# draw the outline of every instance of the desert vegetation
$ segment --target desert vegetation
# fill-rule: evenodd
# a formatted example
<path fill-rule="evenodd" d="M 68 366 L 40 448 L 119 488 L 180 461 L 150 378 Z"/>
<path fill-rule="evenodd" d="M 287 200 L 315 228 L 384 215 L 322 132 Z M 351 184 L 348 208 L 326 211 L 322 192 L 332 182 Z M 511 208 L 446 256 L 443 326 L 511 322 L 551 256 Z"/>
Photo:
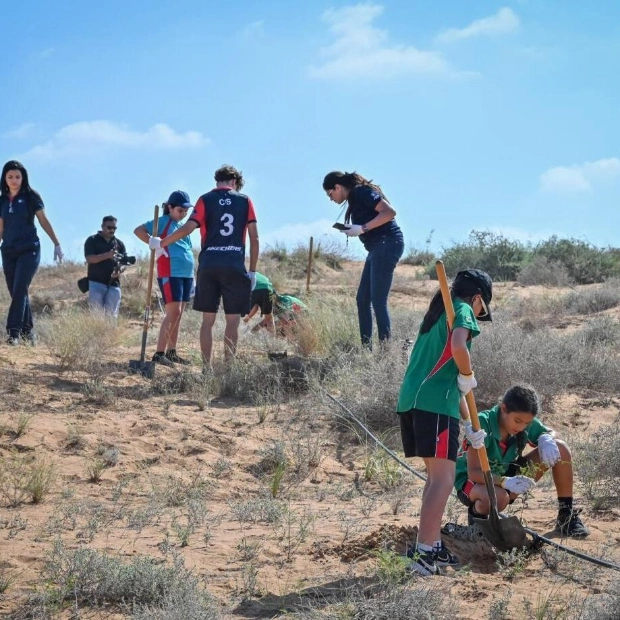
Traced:
<path fill-rule="evenodd" d="M 212 377 L 200 374 L 197 334 L 201 317 L 190 310 L 181 326 L 180 348 L 196 364 L 189 368 L 157 368 L 154 380 L 128 374 L 128 361 L 138 357 L 145 272 L 142 262 L 127 272 L 122 316 L 116 324 L 87 310 L 74 283 L 84 270 L 78 265 L 41 268 L 31 290 L 38 309 L 39 346 L 4 349 L 0 387 L 0 613 L 6 618 L 152 618 L 166 620 L 225 618 L 383 619 L 414 618 L 587 618 L 615 618 L 620 600 L 620 583 L 612 571 L 586 563 L 552 548 L 498 555 L 477 541 L 450 540 L 463 565 L 429 581 L 411 576 L 401 555 L 414 536 L 423 485 L 384 453 L 326 394 L 334 396 L 391 449 L 401 450 L 395 404 L 407 360 L 406 339 L 414 338 L 424 310 L 436 286 L 426 272 L 432 251 L 398 266 L 392 299 L 394 337 L 388 347 L 370 352 L 359 348 L 354 293 L 362 265 L 350 260 L 343 247 L 315 247 L 310 294 L 305 293 L 308 248 L 285 249 L 282 245 L 265 252 L 261 265 L 280 291 L 301 295 L 311 308 L 291 342 L 243 330 L 237 361 L 224 367 L 219 356 Z M 620 441 L 618 433 L 620 359 L 618 355 L 620 290 L 616 250 L 599 250 L 579 241 L 554 239 L 529 247 L 491 234 L 474 233 L 468 242 L 443 250 L 449 272 L 473 265 L 491 271 L 499 280 L 494 293 L 494 323 L 485 326 L 474 350 L 480 408 L 493 405 L 509 385 L 522 380 L 533 384 L 543 396 L 543 420 L 571 442 L 577 478 L 576 499 L 593 534 L 588 539 L 566 543 L 607 561 L 620 562 L 617 528 L 620 515 Z M 553 530 L 556 497 L 548 474 L 531 497 L 511 508 L 530 527 L 544 534 Z M 466 510 L 455 500 L 449 503 L 446 520 L 466 524 Z M 156 302 L 149 347 L 160 317 Z M 423 474 L 422 461 L 410 463 Z"/>

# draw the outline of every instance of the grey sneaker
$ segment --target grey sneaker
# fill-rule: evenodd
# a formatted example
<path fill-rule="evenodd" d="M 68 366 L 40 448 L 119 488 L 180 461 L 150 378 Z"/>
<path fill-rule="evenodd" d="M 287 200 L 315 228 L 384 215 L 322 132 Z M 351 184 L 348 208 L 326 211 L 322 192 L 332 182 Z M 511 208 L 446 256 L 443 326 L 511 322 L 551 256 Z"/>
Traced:
<path fill-rule="evenodd" d="M 23 332 L 21 335 L 21 339 L 23 343 L 32 346 L 36 346 L 38 342 L 38 338 L 34 332 L 30 331 L 31 332 Z"/>

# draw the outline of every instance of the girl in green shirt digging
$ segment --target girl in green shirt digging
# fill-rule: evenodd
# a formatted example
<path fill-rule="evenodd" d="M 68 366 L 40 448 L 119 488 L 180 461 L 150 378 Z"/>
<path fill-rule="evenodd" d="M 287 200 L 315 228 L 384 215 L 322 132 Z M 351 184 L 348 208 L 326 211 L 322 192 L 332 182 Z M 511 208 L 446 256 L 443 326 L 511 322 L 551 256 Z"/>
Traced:
<path fill-rule="evenodd" d="M 589 532 L 580 519 L 579 512 L 573 508 L 573 473 L 571 453 L 566 443 L 554 438 L 554 433 L 537 418 L 540 408 L 539 396 L 531 386 L 515 385 L 504 394 L 500 404 L 489 410 L 478 413 L 481 427 L 486 433 L 485 444 L 496 490 L 498 509 L 503 510 L 520 495 L 531 490 L 547 470 L 551 469 L 559 504 L 556 526 L 562 535 L 577 538 L 588 536 Z M 470 524 L 474 516 L 483 516 L 489 514 L 489 500 L 477 451 L 470 448 L 469 442 L 465 440 L 457 458 L 455 487 L 460 501 L 468 506 Z M 524 450 L 528 445 L 532 449 L 524 455 Z M 529 475 L 522 475 L 521 470 Z"/>
<path fill-rule="evenodd" d="M 455 318 L 450 331 L 440 291 L 435 295 L 422 322 L 401 387 L 397 409 L 400 418 L 401 434 L 405 456 L 423 458 L 427 473 L 427 481 L 423 492 L 417 541 L 406 554 L 412 560 L 410 568 L 424 576 L 439 574 L 439 566 L 455 566 L 460 562 L 441 542 L 441 526 L 444 510 L 454 484 L 459 432 L 459 418 L 469 422 L 469 412 L 463 395 L 477 386 L 472 369 L 469 351 L 472 339 L 481 332 L 477 320 L 491 320 L 489 305 L 492 298 L 492 280 L 484 271 L 469 269 L 458 273 L 451 287 Z M 465 424 L 465 433 L 472 445 L 479 448 L 484 442 L 484 431 L 473 432 L 470 424 Z"/>

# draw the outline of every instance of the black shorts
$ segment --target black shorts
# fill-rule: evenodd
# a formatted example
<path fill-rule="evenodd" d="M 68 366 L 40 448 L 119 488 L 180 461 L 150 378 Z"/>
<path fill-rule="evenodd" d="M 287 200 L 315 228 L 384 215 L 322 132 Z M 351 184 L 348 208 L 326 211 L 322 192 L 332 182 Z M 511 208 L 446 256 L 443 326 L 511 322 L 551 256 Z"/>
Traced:
<path fill-rule="evenodd" d="M 451 416 L 424 411 L 417 409 L 413 409 L 399 414 L 403 447 L 406 457 L 439 458 L 447 459 L 456 462 L 459 443 L 459 420 Z"/>
<path fill-rule="evenodd" d="M 235 314 L 244 315 L 249 312 L 251 296 L 251 282 L 247 272 L 225 267 L 200 267 L 197 274 L 196 287 L 193 309 L 202 312 L 217 313 L 221 299 L 225 314 Z"/>
<path fill-rule="evenodd" d="M 251 294 L 251 307 L 258 305 L 262 316 L 266 314 L 273 314 L 273 299 L 274 295 L 273 292 L 268 289 L 255 289 Z"/>

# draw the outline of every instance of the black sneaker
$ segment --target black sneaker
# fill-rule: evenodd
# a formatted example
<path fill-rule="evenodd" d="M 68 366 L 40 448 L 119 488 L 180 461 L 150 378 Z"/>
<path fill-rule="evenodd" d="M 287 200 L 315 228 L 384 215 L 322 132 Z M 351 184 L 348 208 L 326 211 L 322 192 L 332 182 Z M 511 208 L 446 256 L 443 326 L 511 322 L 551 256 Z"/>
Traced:
<path fill-rule="evenodd" d="M 440 550 L 434 552 L 435 562 L 438 566 L 459 566 L 460 564 L 458 557 L 448 550 L 442 542 Z"/>
<path fill-rule="evenodd" d="M 20 344 L 20 337 L 8 336 L 6 342 L 9 346 L 19 346 Z"/>
<path fill-rule="evenodd" d="M 152 358 L 152 361 L 161 365 L 169 367 L 173 367 L 173 362 L 166 357 L 165 354 L 161 353 L 155 353 Z"/>
<path fill-rule="evenodd" d="M 589 535 L 589 531 L 582 522 L 579 516 L 581 509 L 565 510 L 559 510 L 556 525 L 557 529 L 561 532 L 563 536 L 575 538 L 584 538 Z"/>
<path fill-rule="evenodd" d="M 171 362 L 183 365 L 191 365 L 190 361 L 181 357 L 177 354 L 176 350 L 172 349 L 165 352 L 165 357 Z"/>
<path fill-rule="evenodd" d="M 440 575 L 440 570 L 435 560 L 435 555 L 432 551 L 430 552 L 419 550 L 415 544 L 407 552 L 407 556 L 411 561 L 409 567 L 409 571 L 416 572 L 422 576 L 427 576 Z"/>

